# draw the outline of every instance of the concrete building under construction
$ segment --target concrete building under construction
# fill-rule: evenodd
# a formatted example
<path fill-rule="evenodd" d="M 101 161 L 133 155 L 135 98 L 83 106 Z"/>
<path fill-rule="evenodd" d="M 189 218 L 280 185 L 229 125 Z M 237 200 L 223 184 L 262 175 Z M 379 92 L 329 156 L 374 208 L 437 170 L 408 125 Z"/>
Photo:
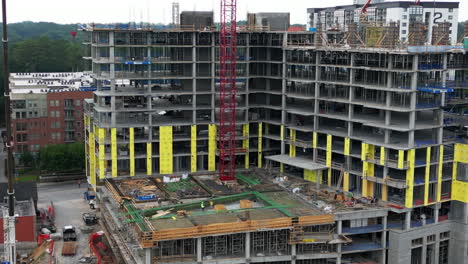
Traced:
<path fill-rule="evenodd" d="M 294 32 L 268 30 L 268 25 L 239 27 L 237 55 L 237 181 L 221 183 L 217 174 L 217 135 L 219 104 L 219 33 L 211 24 L 196 28 L 188 25 L 162 30 L 151 26 L 117 25 L 91 25 L 81 28 L 88 32 L 92 73 L 98 87 L 93 99 L 86 100 L 85 126 L 88 182 L 96 188 L 102 215 L 102 224 L 123 263 L 287 263 L 310 264 L 346 263 L 467 263 L 468 241 L 468 150 L 464 114 L 468 57 L 465 46 L 405 46 L 397 42 L 398 34 L 390 34 L 384 45 L 375 42 L 375 33 L 359 34 L 329 30 Z M 448 100 L 459 100 L 456 108 L 448 107 Z"/>

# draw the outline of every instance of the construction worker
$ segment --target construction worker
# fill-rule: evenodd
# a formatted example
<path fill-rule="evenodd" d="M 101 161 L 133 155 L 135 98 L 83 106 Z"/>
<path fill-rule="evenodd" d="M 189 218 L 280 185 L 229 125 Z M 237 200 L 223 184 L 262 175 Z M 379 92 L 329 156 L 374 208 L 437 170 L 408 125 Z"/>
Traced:
<path fill-rule="evenodd" d="M 214 202 L 210 200 L 209 202 L 211 207 L 215 206 L 214 205 Z"/>
<path fill-rule="evenodd" d="M 205 207 L 205 206 L 204 202 L 201 202 L 201 206 L 200 204 L 202 210 L 204 211 Z"/>
<path fill-rule="evenodd" d="M 176 220 L 178 219 L 174 216 L 170 217 L 173 219 L 171 220 Z"/>

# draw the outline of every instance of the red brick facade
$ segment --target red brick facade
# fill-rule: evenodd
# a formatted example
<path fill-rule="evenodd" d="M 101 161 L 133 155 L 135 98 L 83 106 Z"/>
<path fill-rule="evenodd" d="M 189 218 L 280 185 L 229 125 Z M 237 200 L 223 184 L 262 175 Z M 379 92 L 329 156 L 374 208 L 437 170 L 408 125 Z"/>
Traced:
<path fill-rule="evenodd" d="M 47 94 L 46 99 L 47 111 L 45 116 L 34 118 L 14 118 L 12 121 L 15 150 L 16 153 L 21 153 L 27 150 L 32 152 L 36 152 L 42 147 L 52 144 L 59 144 L 77 142 L 83 141 L 84 137 L 83 132 L 84 126 L 83 121 L 84 99 L 92 98 L 94 92 L 90 91 L 65 91 L 61 92 L 52 92 Z"/>

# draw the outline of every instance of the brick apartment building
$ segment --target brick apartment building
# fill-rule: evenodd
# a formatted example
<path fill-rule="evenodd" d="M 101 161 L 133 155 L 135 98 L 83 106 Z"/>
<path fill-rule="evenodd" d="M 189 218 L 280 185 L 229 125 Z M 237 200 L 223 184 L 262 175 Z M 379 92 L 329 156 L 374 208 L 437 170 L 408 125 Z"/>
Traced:
<path fill-rule="evenodd" d="M 92 98 L 93 89 L 88 73 L 14 73 L 10 75 L 10 83 L 12 95 L 12 120 L 14 143 L 14 149 L 16 153 L 22 153 L 26 151 L 37 152 L 41 147 L 53 144 L 71 143 L 83 140 L 83 100 L 87 98 Z"/>

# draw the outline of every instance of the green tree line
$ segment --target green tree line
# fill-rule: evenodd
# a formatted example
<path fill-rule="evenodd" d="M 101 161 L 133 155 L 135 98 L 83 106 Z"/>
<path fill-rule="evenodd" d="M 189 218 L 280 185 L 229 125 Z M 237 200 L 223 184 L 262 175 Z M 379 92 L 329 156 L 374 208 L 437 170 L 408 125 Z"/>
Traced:
<path fill-rule="evenodd" d="M 85 156 L 85 147 L 83 142 L 76 142 L 71 144 L 64 144 L 52 145 L 41 148 L 39 152 L 35 155 L 29 152 L 23 153 L 20 157 L 20 162 L 26 167 L 31 169 L 52 172 L 56 172 L 84 170 L 85 162 L 84 164 Z"/>

